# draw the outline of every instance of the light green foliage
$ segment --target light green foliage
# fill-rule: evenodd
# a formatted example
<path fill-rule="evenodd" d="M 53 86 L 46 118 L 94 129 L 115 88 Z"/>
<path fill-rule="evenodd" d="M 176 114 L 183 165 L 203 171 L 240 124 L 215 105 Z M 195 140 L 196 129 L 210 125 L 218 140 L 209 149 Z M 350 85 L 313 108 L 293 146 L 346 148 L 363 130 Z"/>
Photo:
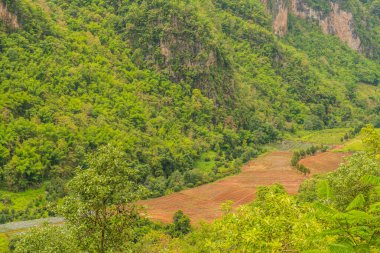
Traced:
<path fill-rule="evenodd" d="M 213 169 L 217 167 L 216 164 L 216 159 L 219 160 L 220 158 L 216 152 L 211 151 L 201 155 L 200 159 L 195 162 L 194 164 L 194 168 L 199 169 L 203 171 L 209 172 Z"/>
<path fill-rule="evenodd" d="M 8 249 L 9 245 L 9 240 L 7 236 L 7 235 L 2 233 L 1 235 L 0 233 L 0 251 L 6 253 L 10 251 Z"/>
<path fill-rule="evenodd" d="M 374 100 L 366 101 L 361 97 L 357 97 L 358 82 L 375 85 L 379 83 L 380 66 L 378 61 L 371 61 L 362 56 L 355 53 L 349 47 L 336 42 L 340 40 L 334 36 L 324 36 L 319 27 L 303 20 L 291 17 L 289 27 L 289 33 L 284 40 L 306 54 L 309 62 L 326 82 L 320 88 L 325 91 L 325 96 L 320 98 L 320 102 L 310 108 L 325 123 L 335 121 L 345 121 L 354 114 L 358 115 L 362 109 L 368 110 L 368 103 L 371 104 Z M 330 118 L 330 116 L 326 114 L 327 110 L 323 110 L 323 105 L 333 100 L 341 102 L 340 109 L 334 118 Z M 361 116 L 366 121 L 374 120 L 374 113 L 368 113 Z M 349 103 L 342 101 L 342 95 L 348 97 L 351 102 Z M 357 18 L 361 20 L 363 16 Z M 318 122 L 314 119 L 314 124 Z"/>
<path fill-rule="evenodd" d="M 341 139 L 348 133 L 352 130 L 348 128 L 336 128 L 334 129 L 327 129 L 316 131 L 299 131 L 295 134 L 288 137 L 287 138 L 300 141 L 309 142 L 317 144 L 328 145 L 336 145 L 341 143 Z"/>
<path fill-rule="evenodd" d="M 358 137 L 344 144 L 344 146 L 336 150 L 333 151 L 335 152 L 358 152 L 363 151 L 365 150 L 361 137 L 362 136 L 358 136 Z"/>
<path fill-rule="evenodd" d="M 321 181 L 325 180 L 328 182 L 329 186 L 334 194 L 332 198 L 335 207 L 340 210 L 344 210 L 348 206 L 351 201 L 353 201 L 359 192 L 368 198 L 370 191 L 367 185 L 361 182 L 361 178 L 366 175 L 380 176 L 380 165 L 373 157 L 366 154 L 355 154 L 349 159 L 347 163 L 343 164 L 337 171 L 308 180 L 300 187 L 300 191 L 299 198 L 304 201 L 315 201 L 320 199 L 317 194 L 317 186 Z"/>
<path fill-rule="evenodd" d="M 316 248 L 323 249 L 322 241 L 316 236 L 322 229 L 315 218 L 312 210 L 306 207 L 301 207 L 292 198 L 287 195 L 282 187 L 278 186 L 270 188 L 263 188 L 258 191 L 258 198 L 254 203 L 240 208 L 236 213 L 228 213 L 220 220 L 215 221 L 212 225 L 205 224 L 199 229 L 193 232 L 186 240 L 189 248 L 189 252 L 282 252 L 286 250 L 296 251 L 300 251 L 312 248 Z"/>
<path fill-rule="evenodd" d="M 380 100 L 380 89 L 378 86 L 374 86 L 366 84 L 359 84 L 356 89 L 357 95 L 356 100 L 358 105 L 362 107 L 368 107 L 374 116 L 370 123 L 374 125 L 375 127 L 379 128 L 380 126 L 380 118 L 378 115 L 378 107 L 377 105 Z"/>
<path fill-rule="evenodd" d="M 7 191 L 0 191 L 0 223 L 4 223 L 13 221 L 18 220 L 22 220 L 35 219 L 45 217 L 52 214 L 52 212 L 47 210 L 47 207 L 49 204 L 46 198 L 46 189 L 43 187 L 35 190 L 28 190 L 24 192 L 15 193 Z"/>
<path fill-rule="evenodd" d="M 354 200 L 350 203 L 346 209 L 348 211 L 350 211 L 356 209 L 363 209 L 365 206 L 366 201 L 363 194 L 360 194 L 356 196 Z"/>
<path fill-rule="evenodd" d="M 30 202 L 39 198 L 44 198 L 46 194 L 44 188 L 38 188 L 40 189 L 33 190 L 29 190 L 24 192 L 16 193 L 5 191 L 0 191 L 0 195 L 2 199 L 4 199 L 3 203 L 1 203 L 2 207 L 4 207 L 8 205 L 18 211 L 23 210 L 25 209 Z M 10 199 L 12 203 L 7 203 L 6 199 Z"/>
<path fill-rule="evenodd" d="M 162 232 L 158 230 L 150 230 L 137 244 L 135 250 L 135 252 L 147 253 L 151 253 L 153 252 L 158 253 L 177 252 L 181 252 L 181 248 L 180 241 L 182 238 L 177 240 L 172 238 L 171 236 Z"/>
<path fill-rule="evenodd" d="M 344 144 L 344 146 L 336 151 L 341 152 L 355 152 L 373 150 L 370 152 L 375 153 L 376 147 L 379 144 L 376 144 L 379 137 L 380 130 L 376 129 L 372 126 L 367 126 L 362 129 L 362 130 L 358 136 Z"/>
<path fill-rule="evenodd" d="M 321 199 L 325 201 L 330 202 L 333 196 L 333 192 L 327 180 L 322 180 L 318 182 L 317 183 L 317 196 Z"/>
<path fill-rule="evenodd" d="M 349 252 L 370 252 L 380 247 L 379 234 L 379 224 L 380 218 L 378 210 L 380 195 L 379 187 L 380 165 L 371 153 L 355 155 L 349 159 L 348 163 L 340 167 L 338 171 L 331 173 L 326 176 L 320 176 L 320 179 L 316 178 L 306 183 L 301 189 L 299 199 L 305 201 L 314 201 L 320 220 L 328 226 L 325 234 L 336 237 L 336 243 L 330 247 L 335 248 L 344 248 Z M 312 192 L 316 190 L 317 196 Z"/>
<path fill-rule="evenodd" d="M 363 143 L 364 143 L 368 151 L 372 154 L 376 156 L 376 158 L 380 159 L 380 131 L 372 126 L 369 125 L 362 130 L 363 139 Z"/>
<path fill-rule="evenodd" d="M 380 215 L 378 207 L 380 203 L 380 193 L 375 191 L 380 185 L 380 177 L 372 176 L 364 176 L 361 181 L 364 184 L 371 189 L 370 196 L 359 193 L 348 205 L 344 211 L 338 211 L 334 208 L 328 207 L 318 203 L 315 206 L 319 212 L 319 216 L 324 223 L 327 224 L 328 229 L 325 233 L 331 236 L 335 236 L 337 243 L 330 246 L 345 248 L 351 252 L 371 252 L 376 249 L 379 249 L 380 245 L 379 234 L 380 236 Z"/>
<path fill-rule="evenodd" d="M 13 238 L 10 244 L 10 248 L 13 248 L 12 252 L 19 253 L 35 252 L 48 253 L 52 252 L 61 253 L 76 253 L 80 251 L 77 246 L 78 244 L 76 239 L 72 230 L 71 230 L 65 226 L 55 226 L 46 224 L 40 227 L 30 229 L 30 230 L 20 235 Z"/>

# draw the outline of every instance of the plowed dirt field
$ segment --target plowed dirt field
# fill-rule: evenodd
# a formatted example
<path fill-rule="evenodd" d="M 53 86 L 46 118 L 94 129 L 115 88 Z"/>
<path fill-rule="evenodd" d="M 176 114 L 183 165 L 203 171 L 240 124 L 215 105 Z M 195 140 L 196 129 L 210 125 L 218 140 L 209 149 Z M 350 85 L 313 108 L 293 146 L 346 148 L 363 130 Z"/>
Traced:
<path fill-rule="evenodd" d="M 220 208 L 221 204 L 228 200 L 232 200 L 235 207 L 252 201 L 255 197 L 256 190 L 258 186 L 266 186 L 278 183 L 283 185 L 290 194 L 296 194 L 302 181 L 315 174 L 324 173 L 335 170 L 348 154 L 329 152 L 321 153 L 301 160 L 301 163 L 311 169 L 311 175 L 305 176 L 301 174 L 291 167 L 290 161 L 292 156 L 291 152 L 278 151 L 265 155 L 250 162 L 243 167 L 240 174 L 228 177 L 219 181 L 158 198 L 142 201 L 138 203 L 145 206 L 147 211 L 148 217 L 157 221 L 168 222 L 172 222 L 173 215 L 176 211 L 181 210 L 190 217 L 192 223 L 196 223 L 202 220 L 210 221 L 221 216 L 221 212 Z"/>

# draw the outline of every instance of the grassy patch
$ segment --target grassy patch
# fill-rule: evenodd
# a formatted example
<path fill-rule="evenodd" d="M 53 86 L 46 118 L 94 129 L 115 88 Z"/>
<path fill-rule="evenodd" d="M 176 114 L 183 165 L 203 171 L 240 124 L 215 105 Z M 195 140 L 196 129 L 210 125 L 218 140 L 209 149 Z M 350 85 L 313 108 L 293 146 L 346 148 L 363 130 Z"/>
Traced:
<path fill-rule="evenodd" d="M 365 150 L 364 146 L 360 137 L 358 137 L 352 140 L 347 142 L 342 148 L 336 150 L 334 151 L 341 152 L 354 152 L 363 151 Z"/>
<path fill-rule="evenodd" d="M 334 129 L 327 129 L 316 131 L 300 131 L 295 134 L 288 137 L 288 139 L 295 141 L 309 142 L 310 143 L 328 145 L 337 145 L 342 143 L 341 140 L 344 136 L 344 135 L 350 131 L 350 128 L 338 128 Z"/>
<path fill-rule="evenodd" d="M 43 199 L 46 195 L 44 186 L 40 188 L 34 190 L 30 190 L 23 192 L 17 192 L 17 193 L 1 190 L 0 193 L 0 198 L 3 199 L 9 199 L 13 202 L 12 203 L 7 205 L 2 202 L 0 202 L 0 209 L 7 208 L 13 209 L 17 211 L 20 211 L 26 209 L 30 203 L 37 199 L 42 197 Z"/>
<path fill-rule="evenodd" d="M 0 252 L 9 252 L 8 248 L 9 244 L 9 240 L 8 236 L 5 233 L 1 233 L 0 236 Z"/>
<path fill-rule="evenodd" d="M 342 148 L 335 150 L 338 152 L 354 152 L 365 151 L 365 146 L 362 141 L 363 136 L 360 134 L 353 139 L 346 142 Z M 378 132 L 380 132 L 380 129 L 377 129 Z"/>
<path fill-rule="evenodd" d="M 197 160 L 194 165 L 194 169 L 197 169 L 203 172 L 211 172 L 216 166 L 215 158 L 217 157 L 217 153 L 213 151 L 208 151 L 210 152 L 203 153 L 200 158 L 200 159 Z"/>
<path fill-rule="evenodd" d="M 10 222 L 14 221 L 29 220 L 46 217 L 48 216 L 50 211 L 48 210 L 46 198 L 45 187 L 40 187 L 42 188 L 17 193 L 1 190 L 0 193 L 0 222 L 1 224 Z"/>
<path fill-rule="evenodd" d="M 269 151 L 267 152 L 276 151 L 292 151 L 309 148 L 315 144 L 306 142 L 297 140 L 292 140 L 286 139 L 288 140 L 284 140 L 281 142 L 275 143 L 271 143 L 264 146 L 265 150 Z"/>

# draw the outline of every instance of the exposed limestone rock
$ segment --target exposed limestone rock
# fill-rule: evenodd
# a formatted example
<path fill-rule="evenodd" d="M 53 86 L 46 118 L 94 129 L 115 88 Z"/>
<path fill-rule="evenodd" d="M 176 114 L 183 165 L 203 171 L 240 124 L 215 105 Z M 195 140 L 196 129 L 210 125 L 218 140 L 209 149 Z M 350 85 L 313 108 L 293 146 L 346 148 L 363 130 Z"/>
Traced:
<path fill-rule="evenodd" d="M 349 45 L 353 50 L 361 51 L 361 42 L 355 31 L 354 24 L 354 19 L 352 13 L 347 12 L 340 9 L 339 5 L 333 2 L 332 7 L 333 12 L 331 12 L 327 22 L 323 22 L 326 24 L 323 27 L 325 33 L 334 34 L 338 36 L 341 40 Z"/>
<path fill-rule="evenodd" d="M 280 37 L 285 36 L 288 30 L 288 22 L 289 10 L 285 3 L 281 0 L 278 0 L 280 1 L 276 1 L 279 3 L 277 15 L 274 18 L 273 25 L 273 29 L 275 33 L 276 34 L 280 36 Z"/>
<path fill-rule="evenodd" d="M 161 39 L 160 44 L 160 50 L 161 54 L 165 59 L 165 60 L 166 65 L 171 57 L 171 52 L 169 48 L 169 45 L 168 45 L 163 41 Z"/>
<path fill-rule="evenodd" d="M 217 60 L 214 52 L 212 51 L 211 51 L 208 56 L 207 62 L 206 62 L 205 66 L 208 68 L 217 63 Z"/>
<path fill-rule="evenodd" d="M 330 34 L 335 35 L 340 38 L 340 40 L 347 44 L 348 46 L 357 51 L 362 51 L 361 45 L 361 41 L 355 30 L 354 23 L 354 19 L 352 13 L 345 11 L 340 8 L 339 4 L 331 2 L 331 10 L 328 14 L 310 8 L 306 3 L 301 0 L 290 0 L 290 6 L 287 6 L 287 0 L 275 0 L 270 7 L 274 17 L 273 22 L 273 29 L 276 34 L 280 36 L 285 36 L 287 32 L 288 22 L 288 16 L 289 12 L 300 18 L 316 20 L 319 24 L 325 34 Z M 269 9 L 268 0 L 262 0 L 262 1 Z"/>
<path fill-rule="evenodd" d="M 4 3 L 0 2 L 0 20 L 4 22 L 10 27 L 14 29 L 18 29 L 20 26 L 17 19 L 17 16 L 9 12 L 6 5 Z"/>

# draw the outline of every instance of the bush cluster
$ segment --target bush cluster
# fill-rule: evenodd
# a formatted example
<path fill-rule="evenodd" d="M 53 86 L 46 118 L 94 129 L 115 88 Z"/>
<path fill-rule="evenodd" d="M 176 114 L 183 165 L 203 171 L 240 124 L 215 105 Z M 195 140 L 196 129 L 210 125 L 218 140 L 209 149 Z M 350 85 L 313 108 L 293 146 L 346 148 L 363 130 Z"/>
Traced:
<path fill-rule="evenodd" d="M 324 145 L 318 146 L 314 146 L 314 145 L 310 147 L 309 148 L 296 151 L 293 152 L 293 155 L 291 161 L 291 165 L 294 167 L 299 171 L 306 175 L 310 173 L 310 169 L 303 165 L 304 164 L 299 164 L 299 161 L 307 156 L 315 155 L 318 151 L 322 152 L 326 152 L 327 151 L 329 147 Z"/>
<path fill-rule="evenodd" d="M 50 210 L 49 209 L 46 201 L 43 197 L 39 197 L 28 204 L 28 206 L 23 210 L 15 210 L 14 208 L 10 208 L 6 207 L 1 210 L 0 211 L 0 224 L 2 224 L 15 221 L 26 220 L 30 220 L 48 217 L 48 216 L 52 216 L 55 214 Z"/>
<path fill-rule="evenodd" d="M 352 130 L 351 130 L 344 135 L 341 139 L 341 142 L 343 142 L 353 138 L 358 134 L 359 134 L 362 128 L 362 125 L 356 127 Z"/>

